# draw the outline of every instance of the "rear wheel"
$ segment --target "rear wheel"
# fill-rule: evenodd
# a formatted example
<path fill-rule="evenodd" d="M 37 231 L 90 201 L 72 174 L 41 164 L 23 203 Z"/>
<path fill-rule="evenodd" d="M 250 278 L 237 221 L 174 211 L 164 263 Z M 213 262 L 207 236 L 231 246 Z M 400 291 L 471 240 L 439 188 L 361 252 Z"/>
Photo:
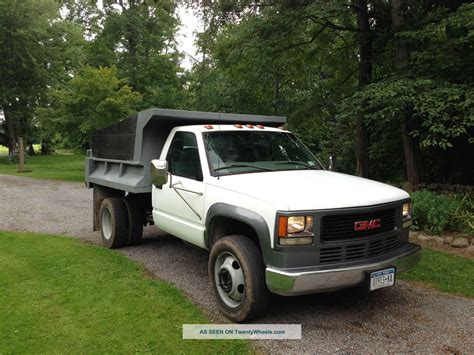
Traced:
<path fill-rule="evenodd" d="M 135 199 L 131 197 L 127 197 L 122 199 L 127 210 L 127 228 L 126 245 L 135 245 L 140 243 L 142 238 L 144 221 L 145 217 L 144 212 L 139 202 Z"/>
<path fill-rule="evenodd" d="M 125 245 L 127 233 L 127 211 L 124 202 L 119 198 L 107 198 L 102 201 L 99 215 L 100 217 L 100 227 L 103 244 L 109 248 L 118 248 Z"/>
<path fill-rule="evenodd" d="M 215 296 L 224 315 L 228 318 L 236 322 L 241 322 L 249 320 L 256 317 L 265 311 L 268 297 L 265 281 L 263 260 L 259 249 L 251 240 L 244 236 L 236 235 L 226 237 L 218 240 L 214 245 L 211 251 L 209 262 L 208 270 L 212 288 Z"/>

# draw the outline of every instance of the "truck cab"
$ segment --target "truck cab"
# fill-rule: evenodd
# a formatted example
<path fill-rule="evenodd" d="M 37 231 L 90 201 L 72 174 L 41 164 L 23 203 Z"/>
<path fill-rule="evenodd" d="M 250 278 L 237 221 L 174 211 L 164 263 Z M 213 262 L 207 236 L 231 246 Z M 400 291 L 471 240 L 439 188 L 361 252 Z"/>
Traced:
<path fill-rule="evenodd" d="M 86 166 L 86 183 L 94 189 L 94 220 L 107 247 L 117 247 L 138 242 L 144 225 L 152 223 L 164 231 L 210 252 L 208 269 L 211 287 L 222 312 L 232 320 L 240 322 L 256 317 L 264 312 L 269 292 L 287 296 L 333 291 L 357 285 L 372 290 L 394 285 L 397 273 L 408 270 L 417 264 L 420 258 L 420 247 L 408 242 L 408 232 L 411 221 L 410 195 L 399 189 L 379 182 L 326 170 L 309 149 L 293 134 L 277 125 L 274 118 L 248 117 L 238 116 L 228 120 L 207 118 L 181 125 L 172 126 L 166 136 L 158 137 L 160 152 L 144 167 L 145 163 L 96 157 L 91 151 Z M 135 188 L 140 185 L 140 166 L 143 176 L 148 174 L 150 192 L 124 191 L 135 173 Z M 147 145 L 153 147 L 152 142 L 140 145 L 142 151 Z"/>

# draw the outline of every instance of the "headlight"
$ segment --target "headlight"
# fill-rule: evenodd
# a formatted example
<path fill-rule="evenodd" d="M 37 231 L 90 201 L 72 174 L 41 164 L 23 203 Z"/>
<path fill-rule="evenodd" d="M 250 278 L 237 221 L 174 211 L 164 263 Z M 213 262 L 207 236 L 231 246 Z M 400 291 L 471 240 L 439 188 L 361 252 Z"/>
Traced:
<path fill-rule="evenodd" d="M 305 229 L 305 221 L 306 217 L 302 216 L 297 216 L 299 217 L 289 217 L 288 220 L 287 230 L 288 234 L 291 234 L 303 232 Z"/>
<path fill-rule="evenodd" d="M 402 208 L 403 218 L 406 218 L 411 217 L 411 203 L 404 203 Z"/>
<path fill-rule="evenodd" d="M 313 229 L 314 225 L 312 216 L 294 216 L 288 217 L 284 216 L 280 216 L 278 229 L 279 243 L 281 245 L 303 245 L 312 244 L 313 240 Z"/>

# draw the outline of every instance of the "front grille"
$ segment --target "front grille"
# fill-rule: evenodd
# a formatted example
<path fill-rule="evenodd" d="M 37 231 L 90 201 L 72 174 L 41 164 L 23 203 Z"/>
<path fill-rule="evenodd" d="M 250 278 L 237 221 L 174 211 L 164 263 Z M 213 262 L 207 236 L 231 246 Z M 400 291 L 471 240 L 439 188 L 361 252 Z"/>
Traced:
<path fill-rule="evenodd" d="M 393 208 L 367 213 L 333 215 L 329 215 L 322 217 L 321 228 L 321 239 L 323 243 L 344 240 L 352 240 L 389 232 L 394 230 L 396 225 L 396 209 Z M 369 221 L 379 219 L 381 220 L 381 227 L 376 229 L 361 231 L 354 231 L 354 225 L 356 221 Z M 374 249 L 380 248 L 374 246 Z"/>
<path fill-rule="evenodd" d="M 334 263 L 346 261 L 354 261 L 366 259 L 387 253 L 397 248 L 399 244 L 398 234 L 382 237 L 377 237 L 372 239 L 368 239 L 362 242 L 353 244 L 344 245 L 322 246 L 320 252 L 320 264 Z"/>

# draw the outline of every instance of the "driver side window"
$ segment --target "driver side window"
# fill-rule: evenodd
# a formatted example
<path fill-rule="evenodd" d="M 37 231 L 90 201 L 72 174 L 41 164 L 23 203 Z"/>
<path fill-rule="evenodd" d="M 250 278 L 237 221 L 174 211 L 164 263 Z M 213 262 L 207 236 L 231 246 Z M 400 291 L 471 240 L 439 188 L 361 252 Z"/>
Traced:
<path fill-rule="evenodd" d="M 203 177 L 199 155 L 196 136 L 190 132 L 176 132 L 171 143 L 166 159 L 168 163 L 169 172 L 173 175 L 189 178 L 199 181 L 203 181 Z"/>

